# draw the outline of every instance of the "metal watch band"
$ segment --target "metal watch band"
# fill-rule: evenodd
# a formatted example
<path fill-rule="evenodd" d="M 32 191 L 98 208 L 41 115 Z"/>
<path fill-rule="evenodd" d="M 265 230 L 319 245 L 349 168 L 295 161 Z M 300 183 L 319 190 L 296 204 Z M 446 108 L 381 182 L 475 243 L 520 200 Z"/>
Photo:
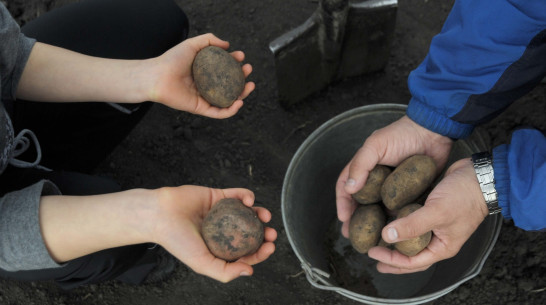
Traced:
<path fill-rule="evenodd" d="M 476 173 L 480 186 L 483 195 L 489 211 L 489 215 L 495 214 L 501 212 L 501 209 L 498 205 L 498 198 L 497 193 L 495 187 L 494 172 L 490 153 L 486 152 L 480 152 L 472 155 L 472 160 L 474 165 L 474 169 Z"/>

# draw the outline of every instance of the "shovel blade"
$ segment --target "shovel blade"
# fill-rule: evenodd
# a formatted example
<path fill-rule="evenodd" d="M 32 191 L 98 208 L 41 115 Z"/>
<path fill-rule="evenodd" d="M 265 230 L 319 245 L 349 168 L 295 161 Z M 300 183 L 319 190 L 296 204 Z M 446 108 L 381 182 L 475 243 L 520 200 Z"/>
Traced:
<path fill-rule="evenodd" d="M 391 44 L 394 34 L 397 11 L 397 0 L 373 0 L 350 3 L 346 26 L 339 69 L 339 78 L 344 78 L 356 76 L 381 70 L 384 68 L 389 58 Z"/>
<path fill-rule="evenodd" d="M 337 61 L 333 68 L 328 68 L 331 64 L 324 60 L 323 52 L 322 52 L 319 39 L 319 25 L 317 16 L 314 13 L 306 22 L 272 41 L 269 46 L 274 56 L 277 81 L 278 100 L 285 108 L 303 99 L 309 95 L 324 88 L 331 81 L 332 73 L 336 73 Z"/>

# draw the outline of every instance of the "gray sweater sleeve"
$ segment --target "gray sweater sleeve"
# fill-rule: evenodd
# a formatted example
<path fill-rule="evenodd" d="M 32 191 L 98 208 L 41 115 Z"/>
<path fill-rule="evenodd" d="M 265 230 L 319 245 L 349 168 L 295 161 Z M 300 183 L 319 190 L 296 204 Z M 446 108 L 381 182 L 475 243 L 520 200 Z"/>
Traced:
<path fill-rule="evenodd" d="M 39 211 L 40 197 L 47 195 L 58 195 L 61 193 L 54 184 L 46 180 L 42 181 L 21 190 L 9 193 L 0 198 L 0 268 L 9 271 L 31 270 L 62 267 L 52 259 L 44 243 L 40 228 L 39 215 Z"/>
<path fill-rule="evenodd" d="M 36 40 L 25 36 L 21 32 L 19 26 L 11 16 L 9 12 L 4 5 L 0 3 L 0 65 L 1 87 L 1 100 L 14 100 L 17 87 L 26 63 L 30 54 L 32 48 Z"/>
<path fill-rule="evenodd" d="M 40 197 L 44 195 L 61 194 L 56 186 L 48 181 L 43 181 L 18 191 L 7 194 L 0 198 L 0 268 L 7 271 L 31 270 L 60 267 L 50 256 L 46 248 L 41 234 L 39 218 L 39 211 Z M 0 96 L 3 102 L 14 100 L 17 87 L 35 40 L 26 37 L 22 34 L 18 25 L 3 4 L 0 2 L 0 77 L 1 81 Z M 0 132 L 6 133 L 8 129 L 0 128 Z M 0 140 L 5 138 L 7 134 L 0 134 Z M 0 154 L 8 154 L 0 149 Z M 0 118 L 7 118 L 7 116 L 0 116 Z M 0 124 L 7 124 L 7 122 L 0 122 Z"/>

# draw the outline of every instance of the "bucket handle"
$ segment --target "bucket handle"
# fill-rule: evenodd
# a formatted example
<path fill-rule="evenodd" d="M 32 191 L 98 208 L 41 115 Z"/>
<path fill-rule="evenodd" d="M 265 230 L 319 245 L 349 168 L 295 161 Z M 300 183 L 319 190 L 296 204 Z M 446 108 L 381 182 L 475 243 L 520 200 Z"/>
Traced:
<path fill-rule="evenodd" d="M 330 278 L 330 274 L 320 269 L 313 267 L 307 262 L 302 262 L 301 266 L 304 272 L 309 283 L 313 286 L 320 289 L 332 291 L 336 291 L 340 289 L 331 285 L 323 278 Z"/>

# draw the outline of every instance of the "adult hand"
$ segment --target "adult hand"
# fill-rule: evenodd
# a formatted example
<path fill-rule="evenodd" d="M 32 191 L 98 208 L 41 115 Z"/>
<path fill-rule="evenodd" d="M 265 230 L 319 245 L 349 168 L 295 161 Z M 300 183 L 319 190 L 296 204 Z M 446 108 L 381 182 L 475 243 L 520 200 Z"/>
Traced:
<path fill-rule="evenodd" d="M 363 187 L 370 171 L 378 164 L 390 166 L 396 166 L 408 157 L 417 154 L 424 154 L 432 157 L 436 164 L 439 172 L 444 168 L 452 146 L 452 140 L 446 137 L 433 132 L 421 126 L 405 116 L 385 127 L 376 131 L 369 136 L 350 162 L 345 167 L 338 178 L 336 186 L 336 195 L 337 213 L 339 220 L 343 223 L 342 232 L 343 236 L 348 237 L 348 227 L 350 218 L 357 205 L 351 196 Z"/>
<path fill-rule="evenodd" d="M 426 200 L 424 206 L 406 217 L 393 221 L 382 230 L 382 238 L 389 243 L 417 237 L 429 231 L 433 232 L 432 238 L 428 246 L 418 254 L 412 257 L 405 256 L 397 251 L 381 247 L 374 247 L 368 251 L 369 257 L 378 260 L 377 268 L 380 272 L 397 274 L 417 272 L 425 270 L 438 261 L 452 257 L 457 254 L 463 245 L 488 214 L 487 208 L 472 163 L 470 159 L 463 159 L 450 166 L 441 182 L 434 188 Z"/>
<path fill-rule="evenodd" d="M 161 103 L 175 109 L 218 119 L 230 117 L 237 113 L 239 109 L 243 106 L 243 101 L 254 89 L 256 85 L 252 82 L 247 82 L 239 98 L 229 108 L 219 108 L 211 105 L 199 95 L 192 76 L 192 64 L 197 53 L 202 49 L 208 46 L 217 46 L 227 50 L 229 43 L 218 38 L 212 34 L 204 34 L 184 41 L 169 50 L 159 57 L 146 61 L 148 68 L 143 70 L 146 74 L 146 77 L 151 77 L 152 83 L 147 95 L 150 100 Z M 230 54 L 239 62 L 243 62 L 245 56 L 242 51 L 235 51 Z M 249 63 L 242 66 L 245 79 L 252 71 L 252 67 Z"/>
<path fill-rule="evenodd" d="M 228 282 L 240 276 L 247 276 L 252 275 L 253 271 L 252 265 L 259 263 L 267 259 L 275 250 L 274 242 L 277 237 L 277 233 L 273 228 L 265 227 L 265 241 L 256 253 L 246 256 L 234 262 L 227 262 L 214 256 L 208 249 L 201 235 L 201 225 L 204 218 L 214 204 L 224 198 L 239 198 L 246 206 L 252 206 L 254 202 L 254 194 L 246 189 L 217 189 L 195 186 L 182 186 L 174 188 L 163 188 L 159 190 L 159 212 L 154 231 L 154 240 L 172 254 L 197 273 L 205 275 L 222 282 Z M 266 208 L 254 207 L 260 220 L 265 223 L 270 222 L 271 214 Z"/>

